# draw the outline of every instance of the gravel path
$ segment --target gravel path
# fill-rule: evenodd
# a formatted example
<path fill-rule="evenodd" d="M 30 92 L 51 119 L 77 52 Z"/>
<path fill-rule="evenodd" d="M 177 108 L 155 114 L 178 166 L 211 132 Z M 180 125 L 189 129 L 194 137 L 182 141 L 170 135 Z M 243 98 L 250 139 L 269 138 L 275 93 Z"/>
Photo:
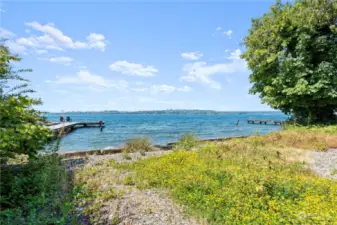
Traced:
<path fill-rule="evenodd" d="M 137 225 L 197 225 L 198 223 L 192 219 L 181 213 L 181 209 L 176 206 L 172 200 L 168 197 L 166 193 L 153 190 L 141 190 L 133 188 L 121 197 L 115 200 L 110 202 L 101 209 L 102 214 L 104 214 L 106 218 L 100 218 L 108 224 L 111 224 L 114 218 L 118 215 L 118 224 L 130 225 L 128 224 Z"/>
<path fill-rule="evenodd" d="M 98 215 L 93 218 L 92 224 L 111 224 L 134 225 L 196 225 L 201 224 L 194 219 L 184 213 L 184 208 L 173 201 L 164 190 L 153 189 L 141 190 L 132 185 L 126 185 L 120 182 L 118 182 L 131 173 L 126 171 L 119 172 L 112 168 L 109 169 L 113 171 L 107 171 L 111 177 L 113 177 L 111 186 L 104 188 L 113 188 L 117 190 L 123 190 L 123 194 L 115 199 L 111 199 L 103 204 L 99 211 Z M 98 163 L 107 160 L 114 160 L 119 163 L 136 161 L 143 158 L 161 156 L 169 153 L 173 151 L 168 150 L 166 151 L 160 151 L 146 152 L 145 154 L 135 153 L 129 153 L 127 159 L 123 153 L 107 155 L 89 155 L 86 161 L 87 166 L 94 166 L 98 168 L 103 164 Z"/>
<path fill-rule="evenodd" d="M 318 152 L 316 151 L 312 152 L 312 162 L 309 167 L 311 169 L 320 176 L 336 179 L 337 179 L 337 149 L 330 149 L 326 152 Z"/>

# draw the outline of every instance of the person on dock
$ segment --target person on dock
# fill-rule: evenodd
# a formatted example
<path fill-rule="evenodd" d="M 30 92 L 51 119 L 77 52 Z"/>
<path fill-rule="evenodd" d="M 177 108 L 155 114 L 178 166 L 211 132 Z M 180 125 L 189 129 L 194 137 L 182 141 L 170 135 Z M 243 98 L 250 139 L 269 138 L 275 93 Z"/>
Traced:
<path fill-rule="evenodd" d="M 60 122 L 64 122 L 64 117 L 62 116 L 60 116 Z"/>
<path fill-rule="evenodd" d="M 71 122 L 71 118 L 68 116 L 67 115 L 66 120 L 67 122 Z"/>

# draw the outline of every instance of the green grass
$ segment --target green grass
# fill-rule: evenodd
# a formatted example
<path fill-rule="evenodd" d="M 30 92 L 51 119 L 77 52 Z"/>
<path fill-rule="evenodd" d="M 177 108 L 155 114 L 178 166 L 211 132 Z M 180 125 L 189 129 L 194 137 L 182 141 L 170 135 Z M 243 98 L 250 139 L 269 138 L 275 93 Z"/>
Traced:
<path fill-rule="evenodd" d="M 321 143 L 319 137 L 326 134 L 333 136 L 337 133 L 326 131 L 334 128 L 322 128 L 323 130 L 308 131 L 304 136 L 304 130 L 289 130 L 268 135 L 224 142 L 220 144 L 207 143 L 198 151 L 176 151 L 170 154 L 157 158 L 151 158 L 131 163 L 115 165 L 118 169 L 134 171 L 133 176 L 129 180 L 139 188 L 166 188 L 175 200 L 181 204 L 187 206 L 188 212 L 201 220 L 211 224 L 337 224 L 337 181 L 318 177 L 309 170 L 303 167 L 310 152 L 307 144 Z"/>

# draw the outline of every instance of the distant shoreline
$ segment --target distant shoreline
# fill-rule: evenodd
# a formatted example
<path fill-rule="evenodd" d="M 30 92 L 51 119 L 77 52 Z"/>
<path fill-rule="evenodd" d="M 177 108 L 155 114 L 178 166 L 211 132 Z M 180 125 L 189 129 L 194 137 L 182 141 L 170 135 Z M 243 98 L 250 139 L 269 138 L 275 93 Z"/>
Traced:
<path fill-rule="evenodd" d="M 274 110 L 266 111 L 226 111 L 206 110 L 150 110 L 130 111 L 119 111 L 115 110 L 107 111 L 109 110 L 105 111 L 74 111 L 54 112 L 43 112 L 43 114 L 58 114 L 71 113 L 76 114 L 74 113 L 83 114 L 97 113 L 106 114 L 189 114 L 212 114 L 231 113 L 281 113 L 283 112 Z"/>

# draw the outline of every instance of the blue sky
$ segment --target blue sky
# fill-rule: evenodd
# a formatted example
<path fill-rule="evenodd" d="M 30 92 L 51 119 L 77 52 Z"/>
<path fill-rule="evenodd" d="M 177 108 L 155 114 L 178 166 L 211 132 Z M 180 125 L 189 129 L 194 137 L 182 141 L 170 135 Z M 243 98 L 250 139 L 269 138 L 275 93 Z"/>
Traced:
<path fill-rule="evenodd" d="M 17 1 L 2 3 L 0 21 L 0 35 L 9 39 L 8 44 L 12 51 L 17 53 L 24 59 L 16 67 L 33 69 L 33 73 L 27 74 L 32 86 L 37 92 L 34 96 L 41 97 L 44 103 L 39 109 L 49 111 L 125 110 L 196 109 L 206 109 L 230 111 L 245 110 L 249 111 L 270 110 L 268 106 L 261 104 L 257 96 L 248 95 L 249 83 L 248 79 L 249 73 L 245 61 L 238 57 L 245 49 L 240 45 L 251 24 L 251 18 L 259 17 L 268 10 L 273 1 L 219 1 L 210 3 L 187 1 L 180 3 L 176 1 L 168 1 L 164 3 L 152 1 L 138 2 L 79 1 L 62 2 L 52 1 L 29 1 L 25 2 Z"/>

